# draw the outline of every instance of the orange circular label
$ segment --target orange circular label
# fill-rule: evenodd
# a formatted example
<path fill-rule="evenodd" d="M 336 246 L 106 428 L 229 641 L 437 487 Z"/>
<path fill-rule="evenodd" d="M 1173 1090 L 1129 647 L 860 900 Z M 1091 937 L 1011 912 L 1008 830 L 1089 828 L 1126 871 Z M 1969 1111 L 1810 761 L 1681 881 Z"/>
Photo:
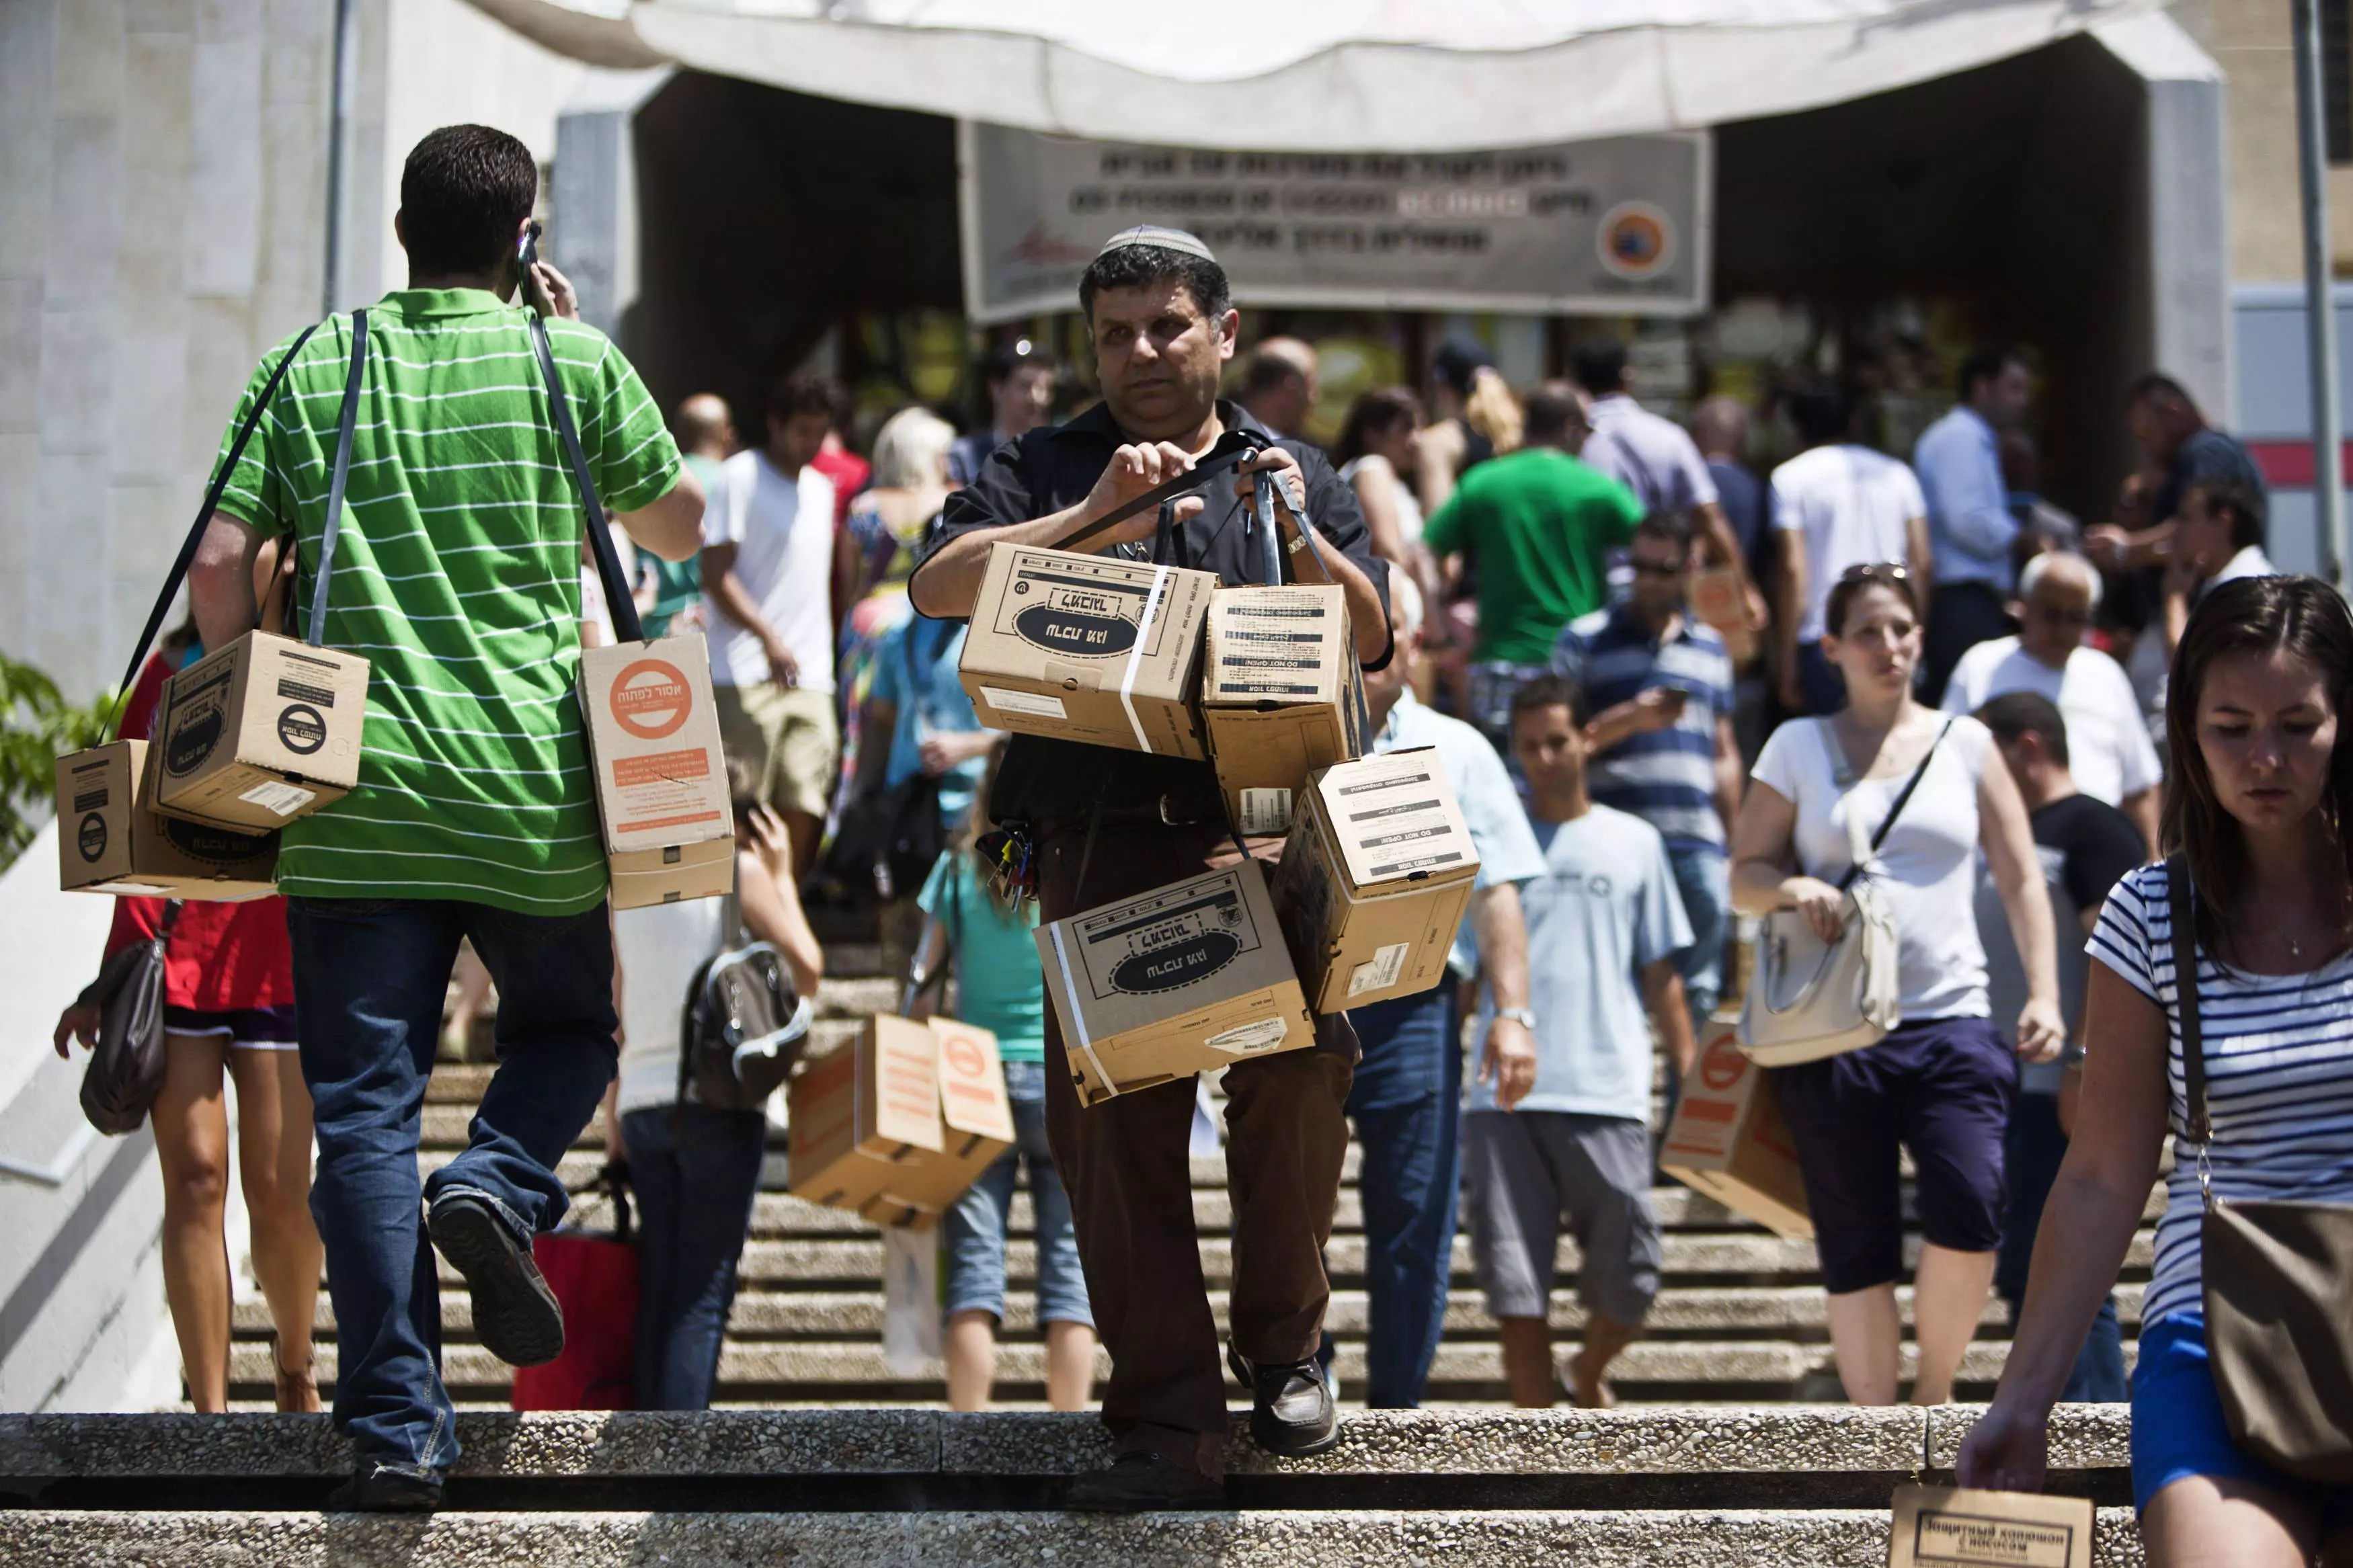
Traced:
<path fill-rule="evenodd" d="M 1615 276 L 1631 280 L 1645 280 L 1666 271 L 1675 259 L 1677 246 L 1673 221 L 1663 209 L 1649 202 L 1622 202 L 1604 214 L 1597 233 L 1597 248 L 1601 265 Z"/>
<path fill-rule="evenodd" d="M 1700 1063 L 1699 1075 L 1703 1083 L 1711 1089 L 1724 1091 L 1737 1083 L 1749 1064 L 1730 1038 L 1719 1039 L 1706 1053 Z"/>
<path fill-rule="evenodd" d="M 659 740 L 682 728 L 691 710 L 691 689 L 683 675 L 674 666 L 659 659 L 644 659 L 625 668 L 615 679 L 607 700 L 612 718 L 626 732 L 643 740 Z"/>
<path fill-rule="evenodd" d="M 980 1077 L 986 1068 L 986 1058 L 975 1042 L 967 1037 L 952 1036 L 944 1042 L 943 1053 L 948 1064 L 958 1076 L 969 1079 Z"/>

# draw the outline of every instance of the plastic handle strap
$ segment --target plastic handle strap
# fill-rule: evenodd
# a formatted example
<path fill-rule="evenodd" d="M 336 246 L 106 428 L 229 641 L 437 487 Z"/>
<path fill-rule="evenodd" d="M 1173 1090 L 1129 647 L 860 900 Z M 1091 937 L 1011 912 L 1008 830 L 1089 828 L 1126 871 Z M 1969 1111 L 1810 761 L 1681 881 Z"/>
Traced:
<path fill-rule="evenodd" d="M 352 345 L 325 518 L 323 523 L 306 640 L 311 647 L 322 647 L 332 562 L 343 522 L 347 479 L 354 436 L 357 407 L 363 385 L 367 349 L 367 310 L 362 308 L 353 312 Z"/>
<path fill-rule="evenodd" d="M 1103 517 L 1083 525 L 1054 542 L 1050 548 L 1068 550 L 1144 511 L 1189 494 L 1209 479 L 1253 457 L 1269 444 L 1266 437 L 1253 430 L 1239 429 L 1227 431 L 1191 468 L 1134 498 Z"/>
<path fill-rule="evenodd" d="M 529 331 L 547 391 L 553 416 L 582 500 L 585 528 L 619 642 L 644 641 L 642 626 L 616 550 L 603 508 L 582 448 L 567 399 L 559 379 L 543 319 L 534 311 L 529 321 Z"/>
<path fill-rule="evenodd" d="M 101 741 L 112 733 L 164 620 L 188 570 L 228 480 L 287 371 L 319 323 L 305 328 L 269 374 L 245 418 L 240 422 L 228 449 L 211 479 L 199 510 L 140 635 L 120 686 L 118 698 L 100 733 Z"/>

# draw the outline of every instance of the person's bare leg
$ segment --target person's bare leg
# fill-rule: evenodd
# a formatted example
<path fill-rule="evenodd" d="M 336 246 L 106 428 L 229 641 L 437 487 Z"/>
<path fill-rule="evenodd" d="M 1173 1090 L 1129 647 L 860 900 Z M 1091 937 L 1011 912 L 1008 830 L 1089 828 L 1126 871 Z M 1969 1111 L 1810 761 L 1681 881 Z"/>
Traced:
<path fill-rule="evenodd" d="M 2190 1476 L 2160 1489 L 2142 1515 L 2141 1529 L 2150 1568 L 2305 1568 L 2311 1563 L 2317 1535 L 2317 1521 L 2307 1507 L 2266 1486 L 2244 1480 Z"/>
<path fill-rule="evenodd" d="M 1547 1408 L 1557 1403 L 1557 1386 L 1549 1324 L 1544 1318 L 1500 1318 L 1498 1321 L 1506 1381 L 1514 1405 L 1523 1408 Z"/>
<path fill-rule="evenodd" d="M 1624 1323 L 1597 1311 L 1588 1312 L 1582 1347 L 1569 1361 L 1566 1369 L 1573 1402 L 1581 1408 L 1614 1408 L 1615 1397 L 1605 1379 L 1609 1366 L 1627 1346 L 1641 1337 L 1641 1323 Z"/>
<path fill-rule="evenodd" d="M 1850 1402 L 1859 1405 L 1889 1405 L 1897 1400 L 1901 1330 L 1894 1282 L 1858 1290 L 1828 1296 L 1828 1315 L 1836 1364 Z"/>
<path fill-rule="evenodd" d="M 199 1412 L 225 1412 L 231 1330 L 231 1286 L 225 1233 L 225 1211 L 229 1160 L 227 1112 L 222 1082 L 226 1037 L 167 1034 L 164 1083 L 151 1111 L 164 1191 L 162 1254 L 166 1296 L 180 1348 L 191 1405 Z"/>
<path fill-rule="evenodd" d="M 1917 1363 L 1912 1403 L 1924 1405 L 1944 1404 L 1951 1399 L 1953 1381 L 1973 1338 L 1990 1293 L 1997 1258 L 1996 1252 L 1966 1253 L 1925 1244 L 1915 1277 L 1915 1309 Z"/>
<path fill-rule="evenodd" d="M 971 1412 L 987 1408 L 994 1378 L 996 1315 L 987 1310 L 974 1309 L 953 1313 L 946 1321 L 944 1345 L 949 1406 L 954 1411 Z"/>
<path fill-rule="evenodd" d="M 1096 1337 L 1090 1324 L 1055 1320 L 1045 1324 L 1048 1397 L 1050 1407 L 1060 1412 L 1084 1410 L 1091 1402 L 1094 1382 Z"/>
<path fill-rule="evenodd" d="M 487 968 L 470 943 L 462 943 L 452 971 L 457 995 L 446 1018 L 437 1059 L 460 1064 L 470 1059 L 475 1021 L 489 1002 L 492 984 Z"/>
<path fill-rule="evenodd" d="M 322 1265 L 322 1248 L 308 1203 L 311 1162 L 312 1126 L 310 1097 L 294 1051 L 233 1049 L 227 1054 L 238 1097 L 238 1172 L 248 1210 L 252 1264 L 256 1280 L 271 1309 L 282 1409 L 317 1411 L 321 1406 L 313 1375 L 311 1335 Z"/>

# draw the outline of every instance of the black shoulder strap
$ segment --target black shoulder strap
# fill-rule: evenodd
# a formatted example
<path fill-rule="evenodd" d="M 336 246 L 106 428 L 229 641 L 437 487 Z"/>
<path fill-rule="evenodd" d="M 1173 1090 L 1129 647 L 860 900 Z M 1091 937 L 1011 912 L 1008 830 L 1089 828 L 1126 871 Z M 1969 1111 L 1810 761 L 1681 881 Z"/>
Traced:
<path fill-rule="evenodd" d="M 213 476 L 194 522 L 168 574 L 137 641 L 119 689 L 120 694 L 101 731 L 101 740 L 118 722 L 160 627 L 179 590 L 228 480 L 290 366 L 320 323 L 314 323 L 302 331 L 269 374 L 237 430 L 228 449 Z"/>
<path fill-rule="evenodd" d="M 543 319 L 533 311 L 528 324 L 534 352 L 547 388 L 552 413 L 581 498 L 587 541 L 595 559 L 618 642 L 644 641 L 642 625 L 610 535 L 609 527 L 578 437 L 569 403 L 558 375 Z"/>
<path fill-rule="evenodd" d="M 2184 853 L 2175 853 L 2166 862 L 2170 924 L 2170 942 L 2175 973 L 2184 1067 L 2186 1122 L 2189 1139 L 2201 1145 L 2211 1141 L 2211 1130 L 2207 1100 L 2195 942 L 2194 892 Z"/>
<path fill-rule="evenodd" d="M 1887 816 L 1869 842 L 1869 848 L 1874 855 L 1882 846 L 1926 772 L 1940 744 L 1952 727 L 1954 720 L 1948 717 L 1894 802 Z M 1862 866 L 1852 866 L 1837 885 L 1842 890 L 1849 887 L 1862 872 Z M 1839 745 L 1835 731 L 1825 729 L 1825 739 L 1834 749 Z"/>
<path fill-rule="evenodd" d="M 352 319 L 352 347 L 339 420 L 338 438 L 322 535 L 306 640 L 311 647 L 322 647 L 332 562 L 343 521 L 347 480 L 367 352 L 367 310 L 355 310 Z"/>

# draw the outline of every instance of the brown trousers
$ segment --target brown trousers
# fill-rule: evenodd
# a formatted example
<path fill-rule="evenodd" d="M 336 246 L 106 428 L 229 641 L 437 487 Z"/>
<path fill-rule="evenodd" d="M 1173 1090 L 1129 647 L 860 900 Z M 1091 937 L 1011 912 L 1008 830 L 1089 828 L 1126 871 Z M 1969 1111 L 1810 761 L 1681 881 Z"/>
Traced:
<path fill-rule="evenodd" d="M 1082 1104 L 1066 1063 L 1059 1020 L 1050 1005 L 1046 1018 L 1047 1131 L 1058 1171 L 1071 1199 L 1075 1237 L 1099 1335 L 1113 1361 L 1102 1414 L 1120 1453 L 1151 1450 L 1216 1478 L 1228 1427 L 1226 1375 L 1199 1257 L 1187 1152 L 1196 1095 L 1191 1078 L 1120 1095 L 1089 1109 Z M 1232 1206 L 1231 1335 L 1241 1354 L 1258 1363 L 1300 1362 L 1316 1352 L 1330 1289 L 1321 1252 L 1331 1230 L 1348 1134 L 1344 1110 L 1357 1048 L 1345 1015 L 1318 1019 L 1318 1046 L 1238 1062 L 1226 1073 L 1228 1176 Z M 1050 834 L 1039 843 L 1040 915 L 1050 921 L 1172 882 L 1198 870 L 1224 840 L 1215 828 L 1103 826 L 1088 858 L 1083 827 Z"/>

